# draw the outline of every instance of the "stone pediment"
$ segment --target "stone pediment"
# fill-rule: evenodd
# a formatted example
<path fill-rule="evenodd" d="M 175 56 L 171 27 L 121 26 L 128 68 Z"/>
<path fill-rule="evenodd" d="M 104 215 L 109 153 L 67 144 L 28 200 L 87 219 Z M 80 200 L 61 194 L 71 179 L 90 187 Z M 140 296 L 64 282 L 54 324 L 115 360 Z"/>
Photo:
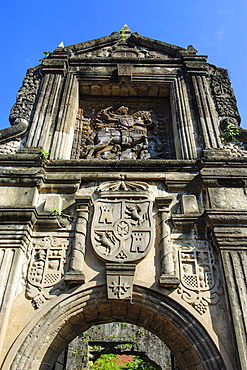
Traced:
<path fill-rule="evenodd" d="M 174 45 L 144 37 L 136 32 L 125 38 L 119 32 L 115 32 L 108 36 L 86 42 L 65 47 L 63 51 L 70 51 L 71 55 L 71 59 L 98 58 L 105 58 L 124 59 L 122 58 L 131 59 L 160 59 L 179 58 L 183 55 L 195 55 L 197 51 L 191 45 L 186 49 Z"/>

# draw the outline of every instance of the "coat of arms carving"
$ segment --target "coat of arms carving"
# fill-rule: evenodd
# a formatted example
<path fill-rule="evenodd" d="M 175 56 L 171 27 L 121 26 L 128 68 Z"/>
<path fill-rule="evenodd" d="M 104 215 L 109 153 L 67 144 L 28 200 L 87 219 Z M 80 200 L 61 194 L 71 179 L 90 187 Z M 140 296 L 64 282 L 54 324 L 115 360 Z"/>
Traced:
<path fill-rule="evenodd" d="M 191 240 L 188 246 L 183 246 L 179 251 L 179 259 L 181 283 L 178 289 L 178 292 L 186 302 L 192 305 L 196 311 L 198 311 L 202 316 L 207 310 L 209 305 L 214 305 L 219 301 L 219 297 L 222 293 L 222 287 L 219 269 L 210 249 L 210 245 L 199 240 L 195 243 Z"/>
<path fill-rule="evenodd" d="M 98 199 L 94 205 L 94 212 L 92 234 L 92 243 L 95 250 L 98 255 L 105 260 L 110 261 L 128 262 L 138 260 L 144 257 L 149 250 L 152 244 L 153 234 L 151 216 L 152 202 L 147 199 L 130 199 L 126 198 L 122 199 Z"/>
<path fill-rule="evenodd" d="M 45 300 L 50 299 L 60 290 L 64 290 L 64 284 L 62 280 L 63 276 L 66 259 L 66 252 L 68 245 L 68 241 L 55 238 L 51 236 L 48 236 L 43 238 L 40 242 L 34 244 L 27 274 L 27 287 L 26 292 L 27 298 L 31 299 L 34 307 L 38 308 Z"/>
<path fill-rule="evenodd" d="M 100 197 L 94 203 L 94 208 L 91 232 L 91 240 L 95 253 L 106 262 L 107 288 L 109 299 L 131 299 L 135 269 L 135 263 L 144 258 L 152 247 L 154 236 L 154 232 L 152 216 L 152 209 L 153 203 L 148 197 L 148 185 L 142 182 L 126 181 L 121 180 L 101 184 L 99 189 Z"/>

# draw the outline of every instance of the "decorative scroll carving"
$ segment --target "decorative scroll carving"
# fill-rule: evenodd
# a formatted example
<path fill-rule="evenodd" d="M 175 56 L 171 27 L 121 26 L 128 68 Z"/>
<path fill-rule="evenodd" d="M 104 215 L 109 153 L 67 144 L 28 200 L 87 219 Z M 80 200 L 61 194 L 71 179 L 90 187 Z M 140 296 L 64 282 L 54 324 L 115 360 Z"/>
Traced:
<path fill-rule="evenodd" d="M 15 124 L 16 119 L 23 119 L 29 122 L 31 117 L 32 112 L 40 83 L 42 77 L 40 73 L 40 67 L 36 67 L 28 70 L 26 75 L 24 79 L 22 87 L 18 91 L 16 103 L 14 105 L 11 110 L 9 119 L 11 124 Z"/>
<path fill-rule="evenodd" d="M 220 295 L 223 294 L 223 289 L 221 283 L 219 270 L 212 253 L 210 249 L 210 245 L 205 241 L 201 241 L 197 240 L 196 243 L 191 239 L 187 243 L 183 243 L 183 246 L 180 246 L 179 254 L 180 274 L 181 283 L 178 288 L 178 292 L 185 301 L 193 306 L 194 309 L 202 315 L 207 311 L 209 305 L 213 305 L 217 304 Z"/>
<path fill-rule="evenodd" d="M 216 68 L 213 69 L 213 66 L 211 66 L 211 72 L 210 77 L 212 93 L 215 102 L 216 108 L 220 117 L 230 117 L 235 118 L 239 123 L 240 119 L 239 112 L 238 112 L 236 100 L 233 89 L 231 88 L 231 84 L 228 75 L 227 70 Z"/>
<path fill-rule="evenodd" d="M 78 112 L 73 144 L 71 155 L 71 159 L 89 159 L 112 160 L 162 158 L 175 158 L 172 128 L 170 108 L 168 100 L 164 99 L 161 105 L 160 100 L 147 102 L 135 101 L 130 99 L 125 102 L 126 106 L 122 106 L 120 101 L 118 105 L 115 100 L 109 101 L 112 105 L 107 107 L 107 100 L 94 100 L 88 99 L 79 103 L 83 109 L 79 108 Z"/>
<path fill-rule="evenodd" d="M 35 243 L 32 251 L 31 260 L 29 264 L 27 275 L 27 283 L 26 294 L 27 298 L 32 300 L 33 308 L 39 308 L 41 304 L 50 299 L 61 291 L 65 290 L 66 287 L 63 280 L 66 258 L 66 253 L 68 246 L 68 240 L 63 240 L 49 236 L 44 238 L 39 242 Z"/>

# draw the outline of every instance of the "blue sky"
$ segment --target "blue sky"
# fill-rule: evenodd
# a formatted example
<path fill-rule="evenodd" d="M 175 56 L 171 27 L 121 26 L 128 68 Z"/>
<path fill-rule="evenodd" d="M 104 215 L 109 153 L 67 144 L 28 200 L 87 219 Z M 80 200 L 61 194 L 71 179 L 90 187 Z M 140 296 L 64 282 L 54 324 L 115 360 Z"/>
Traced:
<path fill-rule="evenodd" d="M 0 43 L 1 47 L 0 70 L 0 129 L 9 127 L 8 118 L 11 107 L 15 103 L 16 95 L 28 68 L 34 67 L 39 64 L 39 59 L 43 57 L 43 51 L 53 51 L 62 40 L 66 46 L 108 35 L 114 31 L 118 31 L 126 22 L 133 32 L 138 32 L 144 36 L 187 48 L 190 43 L 197 49 L 199 54 L 208 55 L 208 62 L 228 70 L 238 103 L 238 107 L 242 118 L 242 127 L 247 128 L 247 75 L 246 71 L 247 59 L 247 0 L 241 0 L 203 0 L 127 0 L 123 1 L 103 0 L 44 0 L 40 1 L 30 0 L 13 0 L 8 2 L 2 1 L 0 7 Z"/>

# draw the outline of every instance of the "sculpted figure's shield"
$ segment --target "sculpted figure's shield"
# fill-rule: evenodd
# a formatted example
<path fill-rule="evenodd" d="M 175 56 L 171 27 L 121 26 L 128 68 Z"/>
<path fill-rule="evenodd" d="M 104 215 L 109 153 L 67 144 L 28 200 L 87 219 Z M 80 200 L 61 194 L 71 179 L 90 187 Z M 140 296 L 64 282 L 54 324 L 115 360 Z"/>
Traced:
<path fill-rule="evenodd" d="M 132 127 L 134 125 L 134 121 L 133 117 L 129 116 L 124 116 L 126 117 L 120 117 L 119 120 L 119 124 L 122 126 L 127 128 L 128 127 Z"/>
<path fill-rule="evenodd" d="M 91 238 L 94 249 L 98 256 L 107 261 L 116 262 L 129 262 L 139 260 L 145 256 L 151 248 L 153 241 L 153 230 L 151 213 L 152 209 L 152 201 L 145 199 L 132 200 L 134 199 L 126 199 L 100 199 L 95 202 L 94 207 L 94 212 L 91 235 Z"/>

